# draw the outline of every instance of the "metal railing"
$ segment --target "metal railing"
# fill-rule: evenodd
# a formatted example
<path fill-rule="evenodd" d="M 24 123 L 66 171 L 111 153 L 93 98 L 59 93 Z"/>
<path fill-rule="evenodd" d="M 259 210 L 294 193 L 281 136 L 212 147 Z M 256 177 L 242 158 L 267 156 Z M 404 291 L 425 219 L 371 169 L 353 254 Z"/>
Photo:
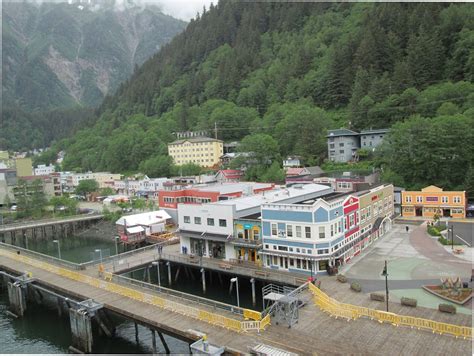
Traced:
<path fill-rule="evenodd" d="M 38 227 L 53 224 L 76 222 L 81 221 L 94 220 L 102 218 L 104 216 L 101 214 L 96 214 L 86 214 L 69 216 L 62 219 L 60 218 L 45 219 L 39 220 L 30 220 L 25 222 L 13 223 L 6 224 L 0 225 L 0 232 L 6 232 L 16 228 L 21 229 L 27 229 L 33 227 Z"/>
<path fill-rule="evenodd" d="M 366 317 L 372 320 L 376 320 L 382 323 L 386 322 L 396 326 L 404 326 L 431 331 L 432 333 L 447 334 L 465 339 L 472 339 L 472 327 L 449 324 L 421 318 L 401 315 L 393 313 L 342 303 L 330 297 L 318 288 L 312 284 L 309 284 L 309 288 L 313 295 L 315 304 L 322 310 L 336 317 L 341 317 L 350 320 L 355 320 L 361 317 Z"/>
<path fill-rule="evenodd" d="M 55 257 L 30 250 L 20 247 L 0 242 L 0 247 L 8 250 L 16 254 L 30 256 L 38 260 L 43 261 L 59 266 L 65 267 L 74 270 L 84 270 L 86 264 L 84 263 L 79 264 L 61 259 Z"/>
<path fill-rule="evenodd" d="M 150 294 L 116 283 L 110 282 L 114 277 L 111 273 L 106 273 L 103 279 L 96 278 L 60 267 L 52 265 L 46 262 L 37 260 L 30 257 L 13 253 L 4 249 L 0 249 L 0 254 L 12 259 L 47 271 L 69 279 L 84 283 L 96 288 L 99 288 L 129 298 L 187 316 L 238 332 L 244 332 L 257 330 L 259 332 L 264 330 L 270 323 L 270 319 L 268 315 L 262 320 L 238 320 L 233 318 L 218 314 L 214 311 L 210 311 L 201 309 L 161 297 L 161 296 Z M 261 314 L 250 310 L 243 310 L 243 315 L 245 318 Z"/>

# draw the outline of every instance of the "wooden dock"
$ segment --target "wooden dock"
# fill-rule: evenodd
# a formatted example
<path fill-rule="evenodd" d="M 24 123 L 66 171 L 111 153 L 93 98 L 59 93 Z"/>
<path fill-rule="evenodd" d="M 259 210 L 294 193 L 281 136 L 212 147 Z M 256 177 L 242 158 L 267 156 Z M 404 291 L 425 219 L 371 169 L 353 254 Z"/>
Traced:
<path fill-rule="evenodd" d="M 62 219 L 45 219 L 34 221 L 25 222 L 0 225 L 0 234 L 3 233 L 18 231 L 40 228 L 53 226 L 58 225 L 62 225 L 75 223 L 96 221 L 103 219 L 103 214 L 85 214 L 81 215 Z"/>
<path fill-rule="evenodd" d="M 165 333 L 189 342 L 197 339 L 192 330 L 207 334 L 211 344 L 225 346 L 230 350 L 236 350 L 247 354 L 250 348 L 261 343 L 303 355 L 322 354 L 356 354 L 367 355 L 384 353 L 389 355 L 412 354 L 420 355 L 447 354 L 467 354 L 471 352 L 471 340 L 464 340 L 444 335 L 439 335 L 413 329 L 383 324 L 367 319 L 349 321 L 332 318 L 318 309 L 311 301 L 310 291 L 305 291 L 301 297 L 307 304 L 300 309 L 299 322 L 290 329 L 286 326 L 272 324 L 263 332 L 237 332 L 143 302 L 84 283 L 76 281 L 17 260 L 13 256 L 3 253 L 0 257 L 0 269 L 21 274 L 25 271 L 31 272 L 38 283 L 62 293 L 81 300 L 90 299 L 102 304 L 107 309 L 143 324 L 151 326 Z"/>

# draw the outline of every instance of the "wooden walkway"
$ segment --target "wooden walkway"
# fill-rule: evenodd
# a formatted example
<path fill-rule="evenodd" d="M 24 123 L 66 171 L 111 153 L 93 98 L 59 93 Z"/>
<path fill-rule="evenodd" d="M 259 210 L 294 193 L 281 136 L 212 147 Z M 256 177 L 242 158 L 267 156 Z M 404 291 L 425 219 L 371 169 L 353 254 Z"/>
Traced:
<path fill-rule="evenodd" d="M 341 319 L 335 319 L 322 312 L 310 302 L 310 292 L 306 291 L 303 296 L 308 302 L 300 311 L 300 321 L 290 329 L 283 325 L 272 325 L 265 331 L 259 334 L 255 332 L 239 333 L 135 300 L 83 283 L 75 281 L 15 260 L 0 254 L 0 268 L 21 273 L 28 271 L 32 272 L 34 277 L 44 285 L 80 299 L 92 299 L 103 304 L 108 309 L 159 329 L 168 334 L 187 341 L 192 340 L 190 329 L 206 333 L 211 343 L 248 353 L 248 348 L 263 343 L 304 355 L 319 354 L 353 354 L 367 355 L 384 353 L 390 355 L 411 354 L 422 355 L 467 354 L 471 352 L 471 341 L 458 339 L 452 337 L 378 323 L 367 319 L 361 319 L 349 322 Z"/>
<path fill-rule="evenodd" d="M 99 220 L 103 219 L 103 215 L 99 214 L 86 214 L 77 216 L 61 219 L 46 219 L 34 221 L 25 222 L 21 223 L 15 223 L 3 225 L 0 225 L 0 233 L 4 233 L 9 232 L 37 228 L 65 224 L 80 222 Z"/>

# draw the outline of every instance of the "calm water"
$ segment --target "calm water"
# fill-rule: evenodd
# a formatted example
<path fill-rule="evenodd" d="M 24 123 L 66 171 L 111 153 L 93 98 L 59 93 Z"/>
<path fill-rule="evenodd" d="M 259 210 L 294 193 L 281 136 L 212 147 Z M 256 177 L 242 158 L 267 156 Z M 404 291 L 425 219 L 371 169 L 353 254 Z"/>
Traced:
<path fill-rule="evenodd" d="M 0 353 L 67 353 L 71 342 L 69 319 L 66 315 L 60 318 L 54 306 L 29 304 L 27 312 L 23 318 L 15 319 L 5 313 L 9 306 L 7 289 L 3 288 L 0 292 Z M 151 332 L 147 329 L 139 326 L 139 343 L 136 344 L 134 323 L 114 317 L 114 324 L 116 328 L 116 335 L 113 339 L 101 336 L 95 331 L 94 338 L 93 353 L 152 353 Z M 104 257 L 115 254 L 115 242 L 83 235 L 75 237 L 60 238 L 61 257 L 66 260 L 79 263 L 101 258 L 100 254 L 93 251 L 100 248 Z M 58 247 L 51 239 L 34 241 L 30 238 L 28 242 L 28 249 L 45 254 L 58 257 Z M 172 353 L 189 353 L 189 348 L 186 343 L 164 335 L 166 341 Z M 157 335 L 157 347 L 160 352 L 165 352 Z M 17 238 L 17 246 L 26 247 L 23 243 L 23 239 Z M 6 242 L 11 243 L 8 236 Z"/>
<path fill-rule="evenodd" d="M 189 268 L 187 274 L 182 266 L 176 283 L 174 283 L 178 266 L 172 266 L 172 285 L 169 287 L 167 266 L 163 263 L 160 270 L 161 282 L 161 286 L 181 291 L 187 293 L 215 300 L 232 305 L 237 305 L 237 297 L 235 284 L 230 292 L 230 281 L 235 275 L 225 273 L 221 273 L 221 278 L 219 279 L 217 272 L 212 272 L 212 279 L 210 272 L 206 270 L 206 294 L 203 293 L 201 275 L 198 268 Z M 262 293 L 263 282 L 256 280 L 255 286 L 256 290 L 256 306 L 252 305 L 252 293 L 250 279 L 245 277 L 238 277 L 239 289 L 239 301 L 241 307 L 248 308 L 255 310 L 263 310 Z M 145 273 L 145 269 L 141 269 L 125 274 L 125 276 L 136 279 L 147 281 L 148 277 Z M 150 268 L 150 282 L 157 285 L 157 268 L 154 266 Z"/>

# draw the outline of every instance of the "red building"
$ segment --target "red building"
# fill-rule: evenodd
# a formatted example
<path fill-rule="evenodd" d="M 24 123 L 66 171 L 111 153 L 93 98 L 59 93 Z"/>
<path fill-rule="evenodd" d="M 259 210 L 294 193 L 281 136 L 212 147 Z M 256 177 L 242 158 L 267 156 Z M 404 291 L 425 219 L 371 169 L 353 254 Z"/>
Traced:
<path fill-rule="evenodd" d="M 346 246 L 346 250 L 344 254 L 344 258 L 346 262 L 350 260 L 353 256 L 359 255 L 361 249 L 361 241 L 358 241 L 360 227 L 359 198 L 349 195 L 345 200 L 343 204 L 344 222 L 345 238 Z"/>

